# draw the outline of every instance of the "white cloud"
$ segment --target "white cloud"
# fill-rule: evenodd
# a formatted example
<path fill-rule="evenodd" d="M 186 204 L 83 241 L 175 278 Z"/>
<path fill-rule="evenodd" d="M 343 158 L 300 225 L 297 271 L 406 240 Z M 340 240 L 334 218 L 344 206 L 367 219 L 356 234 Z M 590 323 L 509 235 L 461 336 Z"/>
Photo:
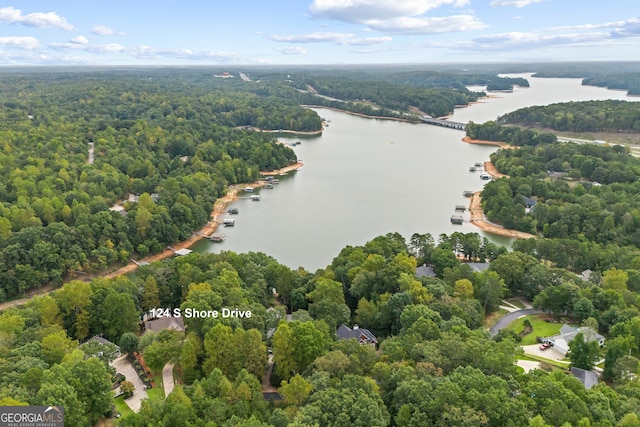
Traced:
<path fill-rule="evenodd" d="M 73 30 L 74 27 L 68 23 L 65 18 L 60 16 L 55 12 L 39 12 L 23 15 L 21 10 L 10 7 L 2 7 L 0 10 L 0 21 L 6 22 L 12 24 L 21 24 L 26 26 L 42 28 L 57 28 L 69 31 Z"/>
<path fill-rule="evenodd" d="M 114 29 L 107 26 L 101 25 L 96 25 L 91 28 L 91 32 L 94 34 L 102 36 L 112 35 L 116 34 L 120 34 L 121 36 L 121 33 L 117 33 Z"/>
<path fill-rule="evenodd" d="M 295 35 L 272 35 L 268 38 L 276 42 L 297 43 L 334 43 L 340 45 L 366 45 L 384 43 L 391 41 L 391 37 L 374 37 L 358 38 L 355 34 L 347 33 L 319 32 L 312 33 Z"/>
<path fill-rule="evenodd" d="M 520 8 L 528 5 L 541 2 L 543 0 L 493 0 L 490 4 L 490 6 L 495 7 L 502 7 L 507 6 Z"/>
<path fill-rule="evenodd" d="M 475 30 L 485 28 L 487 26 L 467 11 L 459 15 L 435 17 L 425 15 L 426 13 L 443 6 L 462 7 L 469 5 L 469 0 L 314 0 L 310 8 L 314 17 L 332 19 L 344 22 L 365 25 L 371 30 L 395 34 L 429 34 Z"/>
<path fill-rule="evenodd" d="M 79 35 L 79 36 L 72 38 L 68 41 L 71 43 L 83 45 L 87 45 L 89 42 L 87 38 L 81 35 Z"/>
<path fill-rule="evenodd" d="M 34 50 L 39 49 L 40 45 L 37 39 L 33 37 L 26 37 L 10 36 L 8 37 L 0 37 L 0 46 L 8 46 L 26 50 Z"/>
<path fill-rule="evenodd" d="M 288 46 L 290 47 L 276 48 L 275 50 L 285 55 L 303 55 L 307 53 L 306 49 L 305 49 L 300 46 Z"/>
<path fill-rule="evenodd" d="M 444 17 L 424 17 L 420 18 L 408 17 L 397 18 L 389 20 L 372 20 L 367 23 L 373 29 L 382 32 L 401 34 L 434 34 L 438 33 L 451 32 L 475 30 L 486 28 L 486 25 L 471 15 L 455 15 Z"/>
<path fill-rule="evenodd" d="M 55 50 L 80 50 L 88 52 L 97 53 L 125 53 L 129 49 L 122 45 L 116 43 L 104 44 L 96 44 L 80 43 L 73 41 L 69 43 L 51 43 L 49 47 Z"/>
<path fill-rule="evenodd" d="M 461 7 L 469 4 L 469 0 L 314 0 L 310 8 L 313 15 L 319 17 L 354 23 L 362 23 L 372 19 L 383 19 L 422 15 L 430 10 L 446 5 L 451 5 L 455 7 Z"/>

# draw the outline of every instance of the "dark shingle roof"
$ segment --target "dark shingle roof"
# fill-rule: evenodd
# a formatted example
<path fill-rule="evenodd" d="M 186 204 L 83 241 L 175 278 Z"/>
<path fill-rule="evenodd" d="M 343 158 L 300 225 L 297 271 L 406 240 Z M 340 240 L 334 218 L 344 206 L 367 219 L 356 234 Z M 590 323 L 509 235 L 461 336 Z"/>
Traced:
<path fill-rule="evenodd" d="M 343 339 L 347 339 L 356 338 L 359 342 L 370 343 L 377 343 L 377 339 L 368 329 L 360 328 L 356 325 L 352 329 L 342 323 L 337 329 L 336 334 L 339 338 Z"/>

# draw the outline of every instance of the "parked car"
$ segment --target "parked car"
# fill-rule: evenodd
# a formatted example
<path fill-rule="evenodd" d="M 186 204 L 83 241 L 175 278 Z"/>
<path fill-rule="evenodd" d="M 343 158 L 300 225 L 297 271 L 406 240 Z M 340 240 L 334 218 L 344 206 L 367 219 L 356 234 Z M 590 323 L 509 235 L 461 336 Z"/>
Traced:
<path fill-rule="evenodd" d="M 539 347 L 541 351 L 543 351 L 549 349 L 551 346 L 552 345 L 548 343 L 544 343 Z"/>

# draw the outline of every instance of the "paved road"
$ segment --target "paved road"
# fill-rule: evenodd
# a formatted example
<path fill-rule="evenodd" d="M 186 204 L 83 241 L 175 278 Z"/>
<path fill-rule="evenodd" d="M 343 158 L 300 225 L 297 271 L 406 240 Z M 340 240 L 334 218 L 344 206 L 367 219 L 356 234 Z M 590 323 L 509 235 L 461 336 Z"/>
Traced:
<path fill-rule="evenodd" d="M 122 356 L 109 363 L 115 368 L 117 372 L 120 372 L 125 375 L 127 381 L 133 383 L 135 388 L 133 396 L 130 397 L 124 400 L 127 405 L 136 413 L 140 410 L 142 400 L 148 398 L 148 395 L 145 387 L 135 370 L 133 366 L 126 358 L 126 356 Z"/>
<path fill-rule="evenodd" d="M 494 326 L 489 329 L 491 336 L 495 336 L 500 330 L 505 328 L 517 319 L 523 316 L 533 314 L 544 314 L 540 311 L 535 309 L 522 309 L 507 314 L 498 321 Z"/>

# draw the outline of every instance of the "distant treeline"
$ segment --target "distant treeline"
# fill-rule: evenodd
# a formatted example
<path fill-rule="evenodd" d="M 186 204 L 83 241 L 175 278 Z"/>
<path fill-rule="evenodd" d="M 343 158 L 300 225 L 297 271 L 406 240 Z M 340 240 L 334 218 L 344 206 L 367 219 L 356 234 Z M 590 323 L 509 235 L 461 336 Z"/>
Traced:
<path fill-rule="evenodd" d="M 502 116 L 498 118 L 497 123 L 502 124 L 513 124 L 548 128 L 559 131 L 589 132 L 608 131 L 640 131 L 640 103 L 615 100 L 605 100 L 601 101 L 591 101 L 558 103 L 545 106 L 534 106 L 520 109 Z"/>
<path fill-rule="evenodd" d="M 502 142 L 517 146 L 532 145 L 557 142 L 557 137 L 553 134 L 545 132 L 538 132 L 533 130 L 520 128 L 512 126 L 502 126 L 494 121 L 489 121 L 482 124 L 477 124 L 473 122 L 469 122 L 466 127 L 466 133 L 467 137 L 477 140 L 484 140 Z"/>

